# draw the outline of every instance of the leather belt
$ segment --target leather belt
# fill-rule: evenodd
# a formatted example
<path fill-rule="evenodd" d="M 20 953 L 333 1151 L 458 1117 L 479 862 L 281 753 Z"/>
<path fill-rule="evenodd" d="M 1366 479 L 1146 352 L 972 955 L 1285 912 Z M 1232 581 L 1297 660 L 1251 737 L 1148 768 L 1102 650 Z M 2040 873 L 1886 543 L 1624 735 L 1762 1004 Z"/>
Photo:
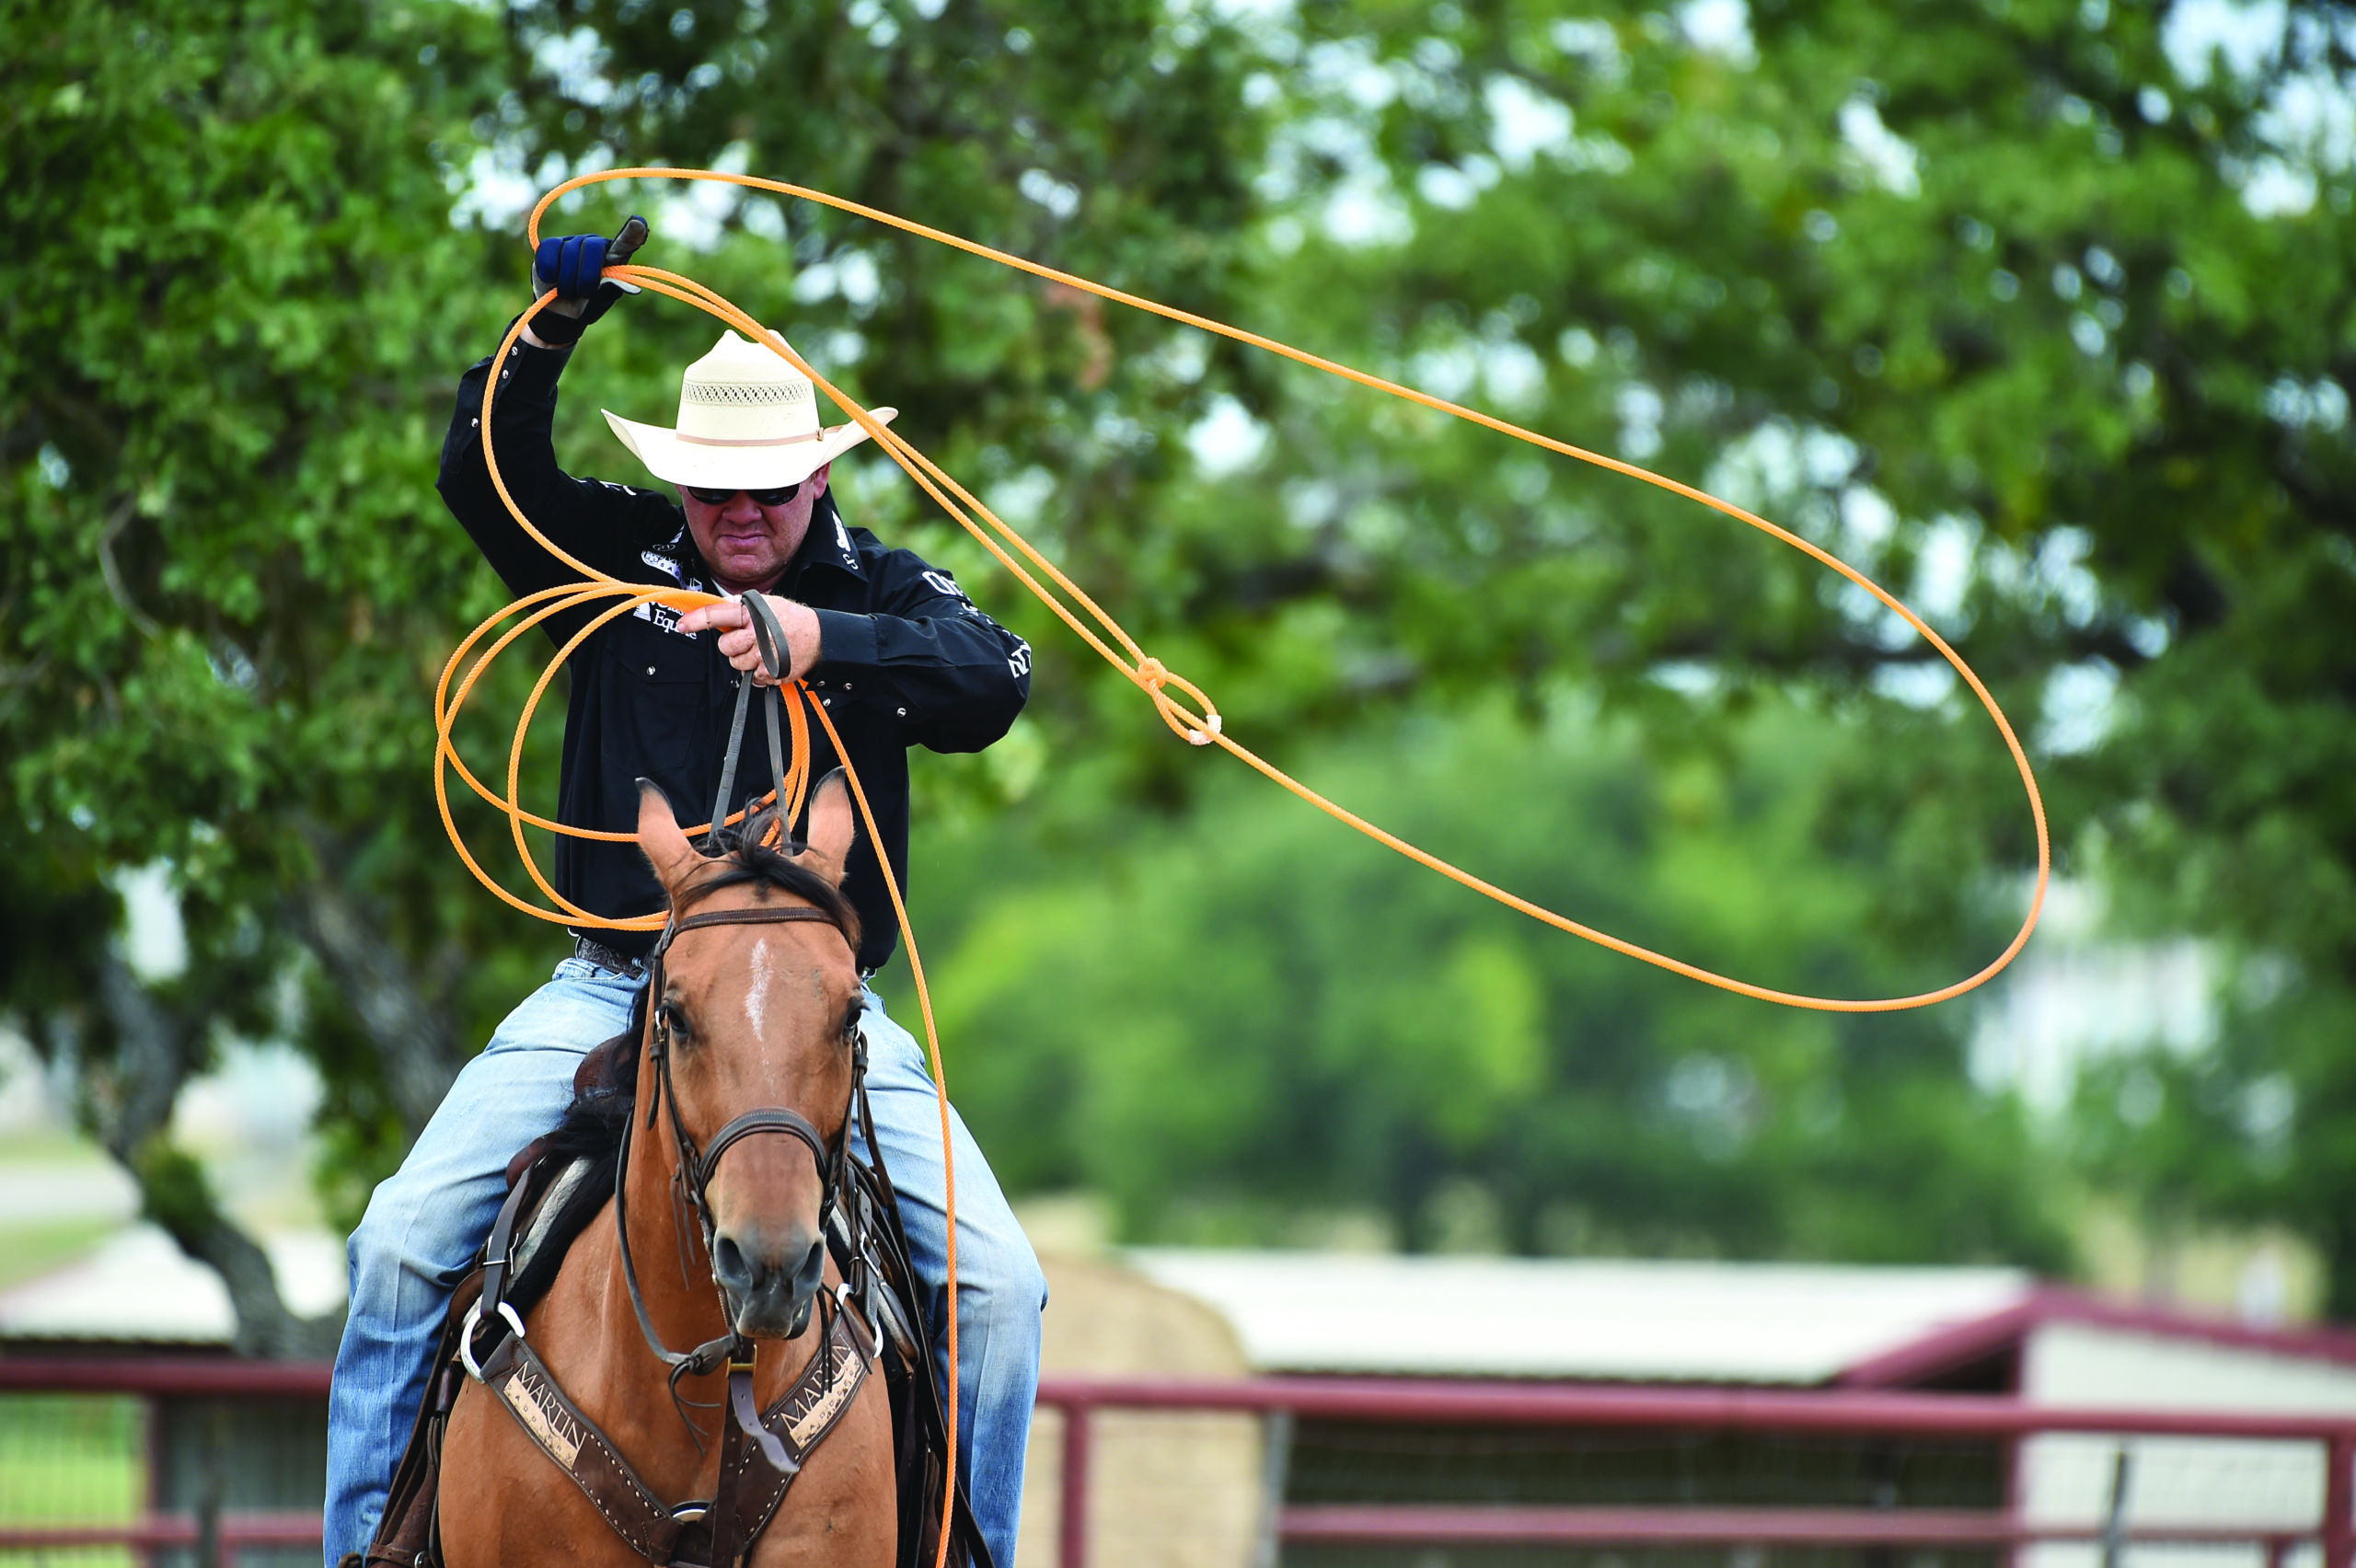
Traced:
<path fill-rule="evenodd" d="M 643 979 L 647 973 L 647 961 L 622 953 L 587 936 L 577 936 L 575 957 L 607 971 L 633 980 Z"/>

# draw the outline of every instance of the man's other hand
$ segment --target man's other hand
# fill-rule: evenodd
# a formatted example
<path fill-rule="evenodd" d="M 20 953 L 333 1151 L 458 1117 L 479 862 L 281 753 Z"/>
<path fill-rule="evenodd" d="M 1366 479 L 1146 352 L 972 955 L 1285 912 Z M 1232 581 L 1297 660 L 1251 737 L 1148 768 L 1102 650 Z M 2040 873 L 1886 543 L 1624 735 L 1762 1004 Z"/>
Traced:
<path fill-rule="evenodd" d="M 536 297 L 553 290 L 559 295 L 525 329 L 525 337 L 539 347 L 569 347 L 621 297 L 641 292 L 637 285 L 602 276 L 605 266 L 624 264 L 648 238 L 649 229 L 643 219 L 633 215 L 611 241 L 595 234 L 544 237 L 534 255 L 533 290 Z"/>
<path fill-rule="evenodd" d="M 712 628 L 723 630 L 717 645 L 736 670 L 752 672 L 760 684 L 771 684 L 763 668 L 749 613 L 741 603 L 731 602 L 697 608 L 682 617 L 677 629 L 691 634 Z M 773 595 L 764 595 L 785 629 L 790 678 L 800 678 L 814 665 L 820 656 L 822 633 L 815 613 L 799 603 Z"/>

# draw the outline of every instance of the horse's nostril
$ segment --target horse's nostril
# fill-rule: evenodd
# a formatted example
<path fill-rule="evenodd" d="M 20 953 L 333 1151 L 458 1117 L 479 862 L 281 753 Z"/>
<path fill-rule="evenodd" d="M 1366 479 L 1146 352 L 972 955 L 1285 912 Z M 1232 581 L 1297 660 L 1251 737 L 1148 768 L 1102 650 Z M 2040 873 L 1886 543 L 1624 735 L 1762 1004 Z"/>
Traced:
<path fill-rule="evenodd" d="M 744 1252 L 732 1237 L 723 1234 L 715 1239 L 712 1256 L 715 1276 L 727 1287 L 741 1293 L 752 1289 L 754 1272 Z"/>
<path fill-rule="evenodd" d="M 826 1250 L 822 1237 L 797 1251 L 794 1242 L 810 1232 L 796 1227 L 792 1235 L 774 1237 L 756 1229 L 742 1239 L 724 1231 L 713 1236 L 711 1249 L 713 1274 L 723 1293 L 732 1320 L 740 1333 L 784 1337 L 799 1332 L 824 1282 Z"/>

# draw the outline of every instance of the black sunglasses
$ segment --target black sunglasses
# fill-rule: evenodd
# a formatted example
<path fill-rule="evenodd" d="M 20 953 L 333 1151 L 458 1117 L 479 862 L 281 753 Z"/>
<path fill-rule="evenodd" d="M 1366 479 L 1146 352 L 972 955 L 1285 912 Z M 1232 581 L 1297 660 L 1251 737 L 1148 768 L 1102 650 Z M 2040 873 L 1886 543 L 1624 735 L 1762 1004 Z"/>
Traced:
<path fill-rule="evenodd" d="M 685 487 L 687 494 L 700 502 L 710 505 L 724 505 L 740 493 L 747 494 L 757 506 L 771 507 L 787 504 L 794 499 L 802 487 L 802 481 L 778 489 L 751 490 L 705 489 L 694 487 Z"/>

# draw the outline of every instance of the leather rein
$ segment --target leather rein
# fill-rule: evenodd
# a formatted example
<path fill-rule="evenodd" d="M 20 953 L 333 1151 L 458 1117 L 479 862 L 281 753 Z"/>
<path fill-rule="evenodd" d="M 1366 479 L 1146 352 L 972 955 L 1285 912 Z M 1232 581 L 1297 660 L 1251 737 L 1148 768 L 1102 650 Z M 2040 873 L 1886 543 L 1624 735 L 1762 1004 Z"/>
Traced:
<path fill-rule="evenodd" d="M 841 1189 L 853 1113 L 863 1105 L 866 1054 L 858 1009 L 846 1015 L 843 1035 L 852 1053 L 852 1077 L 840 1135 L 830 1144 L 806 1117 L 787 1107 L 760 1107 L 735 1117 L 722 1128 L 708 1149 L 700 1149 L 681 1119 L 671 1067 L 673 1038 L 664 1011 L 664 958 L 679 934 L 706 927 L 818 921 L 835 927 L 857 956 L 858 940 L 853 932 L 823 909 L 805 905 L 749 907 L 685 917 L 676 902 L 650 955 L 647 986 L 649 1053 L 655 1069 L 645 1125 L 652 1130 L 658 1105 L 666 1108 L 681 1159 L 673 1187 L 699 1220 L 708 1258 L 712 1255 L 714 1225 L 705 1193 L 720 1159 L 734 1144 L 748 1136 L 768 1134 L 796 1137 L 808 1147 L 823 1182 L 818 1227 L 822 1237 Z M 725 1362 L 750 1364 L 752 1347 L 733 1331 L 686 1352 L 674 1351 L 662 1341 L 644 1301 L 628 1235 L 625 1187 L 636 1117 L 625 1121 L 616 1165 L 615 1197 L 618 1245 L 629 1295 L 647 1345 L 667 1367 L 676 1402 L 681 1378 L 707 1374 Z M 768 683 L 763 688 L 768 747 L 775 785 L 774 806 L 781 824 L 788 810 L 788 779 L 780 729 L 780 687 L 788 660 L 784 628 L 762 594 L 747 593 L 741 598 Z M 756 681 L 749 672 L 741 676 L 713 813 L 711 836 L 717 842 L 737 774 Z M 756 1443 L 765 1438 L 740 1380 L 732 1377 L 731 1398 Z M 749 836 L 755 814 L 748 805 L 745 821 Z M 791 1325 L 796 1337 L 806 1324 L 806 1317 Z"/>

